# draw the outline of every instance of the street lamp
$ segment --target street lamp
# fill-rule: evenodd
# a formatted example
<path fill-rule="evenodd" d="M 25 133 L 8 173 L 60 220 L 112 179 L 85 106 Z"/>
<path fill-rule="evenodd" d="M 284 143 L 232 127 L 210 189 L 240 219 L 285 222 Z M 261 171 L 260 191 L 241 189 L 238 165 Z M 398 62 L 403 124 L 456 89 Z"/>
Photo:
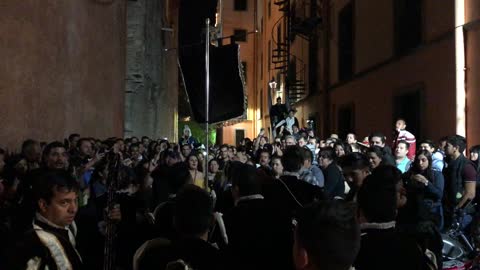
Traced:
<path fill-rule="evenodd" d="M 272 90 L 276 90 L 277 86 L 277 82 L 276 82 L 274 77 L 272 77 L 272 78 L 268 84 L 269 84 L 269 86 Z"/>

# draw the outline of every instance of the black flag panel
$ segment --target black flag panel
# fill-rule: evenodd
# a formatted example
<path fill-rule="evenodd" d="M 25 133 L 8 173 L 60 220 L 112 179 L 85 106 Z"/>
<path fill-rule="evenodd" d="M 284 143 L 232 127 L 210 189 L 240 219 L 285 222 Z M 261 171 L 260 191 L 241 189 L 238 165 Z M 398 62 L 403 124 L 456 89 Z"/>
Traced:
<path fill-rule="evenodd" d="M 207 17 L 214 23 L 217 1 L 215 0 L 183 0 L 180 7 L 179 22 L 179 56 L 181 71 L 183 77 L 194 119 L 201 123 L 205 122 L 205 81 L 206 77 L 205 68 L 205 45 L 204 41 L 205 21 Z M 241 74 L 239 60 L 239 46 L 236 44 L 229 45 L 220 47 L 210 46 L 210 91 L 209 122 L 214 123 L 229 120 L 243 115 L 245 110 L 244 89 L 244 85 Z"/>

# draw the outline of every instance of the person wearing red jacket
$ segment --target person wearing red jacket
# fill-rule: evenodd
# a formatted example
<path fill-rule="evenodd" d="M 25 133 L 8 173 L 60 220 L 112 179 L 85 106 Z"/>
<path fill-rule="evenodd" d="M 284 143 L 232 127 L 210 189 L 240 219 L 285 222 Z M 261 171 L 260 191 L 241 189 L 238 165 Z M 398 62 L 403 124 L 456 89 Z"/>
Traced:
<path fill-rule="evenodd" d="M 400 118 L 396 121 L 395 130 L 395 134 L 393 139 L 392 148 L 392 149 L 396 149 L 396 147 L 399 141 L 406 141 L 409 145 L 408 153 L 407 156 L 410 160 L 414 160 L 415 155 L 416 151 L 416 139 L 414 135 L 410 132 L 405 129 L 407 125 L 405 120 L 401 118 Z"/>

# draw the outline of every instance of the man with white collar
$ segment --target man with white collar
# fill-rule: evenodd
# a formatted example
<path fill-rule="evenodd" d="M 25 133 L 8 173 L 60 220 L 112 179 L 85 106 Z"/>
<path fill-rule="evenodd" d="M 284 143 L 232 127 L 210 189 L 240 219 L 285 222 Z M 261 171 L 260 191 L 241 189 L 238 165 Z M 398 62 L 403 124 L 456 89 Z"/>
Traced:
<path fill-rule="evenodd" d="M 424 264 L 423 255 L 416 244 L 415 240 L 397 232 L 396 227 L 396 220 L 398 203 L 401 202 L 401 172 L 396 168 L 392 166 L 378 166 L 364 181 L 358 192 L 357 198 L 358 208 L 358 220 L 360 224 L 361 232 L 361 241 L 360 250 L 354 264 L 355 269 L 426 269 Z"/>
<path fill-rule="evenodd" d="M 42 185 L 33 185 L 33 192 L 36 204 L 36 214 L 33 223 L 33 228 L 27 232 L 22 240 L 17 245 L 14 256 L 12 256 L 12 264 L 10 269 L 35 269 L 42 270 L 47 269 L 51 270 L 56 269 L 72 269 L 70 270 L 82 269 L 83 264 L 81 258 L 75 247 L 76 226 L 74 221 L 78 208 L 78 193 L 79 187 L 77 181 L 69 174 L 63 170 L 49 171 L 40 176 Z"/>

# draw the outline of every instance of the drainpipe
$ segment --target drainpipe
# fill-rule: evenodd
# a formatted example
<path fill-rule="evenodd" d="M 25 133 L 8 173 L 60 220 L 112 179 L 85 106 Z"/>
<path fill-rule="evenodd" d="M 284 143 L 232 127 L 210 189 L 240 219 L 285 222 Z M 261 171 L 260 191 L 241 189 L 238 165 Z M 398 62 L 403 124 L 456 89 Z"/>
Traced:
<path fill-rule="evenodd" d="M 323 76 L 322 90 L 321 94 L 323 106 L 323 115 L 322 119 L 323 123 L 321 134 L 323 138 L 327 137 L 330 130 L 330 95 L 329 91 L 330 83 L 330 39 L 329 35 L 330 31 L 330 1 L 325 0 L 321 2 L 322 8 L 322 13 L 324 25 L 323 28 L 323 71 L 322 78 Z"/>
<path fill-rule="evenodd" d="M 456 134 L 466 137 L 466 96 L 465 73 L 465 56 L 464 35 L 463 26 L 465 23 L 465 0 L 455 0 L 455 66 L 456 72 L 455 77 L 456 83 L 455 87 L 456 91 Z"/>

